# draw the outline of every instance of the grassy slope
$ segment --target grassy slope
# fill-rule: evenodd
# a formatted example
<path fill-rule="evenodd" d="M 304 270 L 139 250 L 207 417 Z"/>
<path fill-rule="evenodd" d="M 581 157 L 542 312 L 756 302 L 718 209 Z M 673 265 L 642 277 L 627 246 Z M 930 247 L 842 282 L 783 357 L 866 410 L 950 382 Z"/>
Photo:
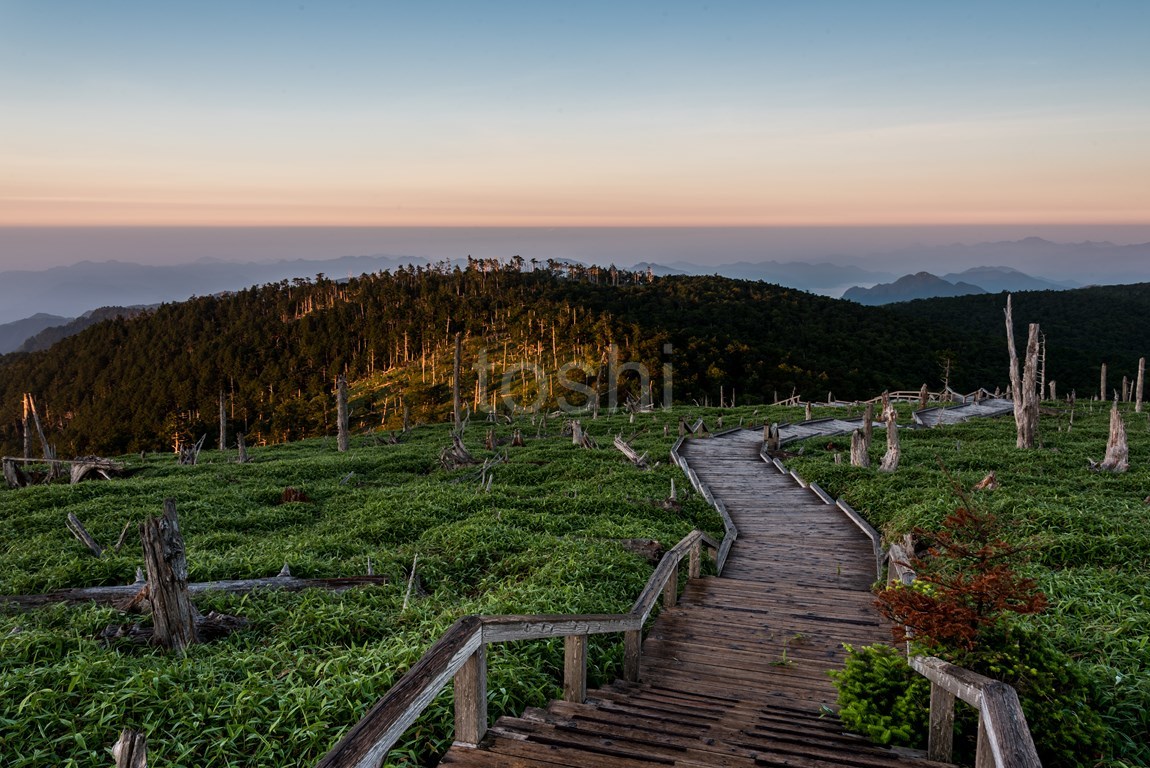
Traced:
<path fill-rule="evenodd" d="M 932 530 L 959 503 L 939 465 L 967 489 L 994 470 L 1002 487 L 973 495 L 977 504 L 999 516 L 1015 539 L 1035 542 L 1030 569 L 1051 602 L 1046 612 L 1029 619 L 1082 665 L 1098 685 L 1104 719 L 1112 727 L 1117 744 L 1116 757 L 1130 765 L 1150 765 L 1150 526 L 1147 499 L 1150 492 L 1150 415 L 1126 413 L 1132 470 L 1122 475 L 1089 472 L 1086 459 L 1101 460 L 1108 432 L 1108 408 L 1079 403 L 1070 430 L 1068 413 L 1041 421 L 1041 449 L 1016 451 L 1013 420 L 1008 418 L 901 434 L 902 458 L 898 472 L 892 475 L 832 463 L 826 440 L 808 442 L 803 455 L 787 462 L 801 474 L 848 500 L 886 534 L 899 534 L 917 526 Z M 879 436 L 871 452 L 874 465 L 884 449 Z M 837 439 L 835 449 L 849 454 L 849 440 Z"/>
<path fill-rule="evenodd" d="M 376 573 L 394 576 L 394 586 L 332 595 L 320 593 L 212 597 L 197 601 L 202 611 L 214 609 L 251 618 L 251 628 L 177 659 L 152 650 L 101 647 L 94 638 L 104 626 L 124 620 L 109 608 L 58 606 L 25 614 L 0 613 L 0 757 L 4 765 L 108 765 L 107 749 L 123 726 L 141 728 L 156 765 L 312 764 L 375 701 L 455 618 L 468 613 L 615 612 L 627 610 L 651 571 L 650 566 L 608 539 L 649 536 L 671 544 L 696 526 L 721 535 L 721 523 L 708 505 L 692 494 L 679 512 L 659 507 L 678 473 L 666 460 L 679 414 L 660 412 L 629 423 L 622 417 L 585 422 L 605 449 L 586 452 L 558 435 L 560 420 L 549 421 L 547 438 L 535 439 L 537 428 L 523 423 L 528 446 L 510 449 L 511 462 L 497 467 L 490 494 L 438 467 L 438 452 L 449 441 L 445 427 L 418 427 L 401 446 L 373 445 L 364 437 L 342 456 L 329 438 L 254 450 L 251 465 L 229 463 L 231 456 L 207 452 L 200 467 L 177 467 L 169 454 L 129 460 L 141 470 L 128 480 L 0 492 L 0 595 L 130 581 L 142 559 L 136 544 L 98 561 L 65 531 L 64 516 L 74 511 L 99 542 L 114 542 L 125 522 L 159 514 L 164 497 L 176 498 L 193 580 L 273 575 L 286 560 L 297 577 L 363 574 L 370 556 Z M 562 643 L 521 643 L 493 648 L 489 684 L 493 716 L 556 696 Z M 422 757 L 444 746 L 451 714 L 448 691 L 413 730 L 395 757 Z M 613 680 L 621 662 L 621 638 L 608 636 L 592 644 L 592 680 Z M 640 432 L 634 444 L 662 463 L 651 472 L 640 472 L 610 447 L 610 434 Z M 424 595 L 403 612 L 404 572 L 417 552 Z M 288 485 L 303 489 L 313 502 L 279 505 L 281 491 Z M 482 459 L 485 425 L 471 425 L 467 444 Z"/>

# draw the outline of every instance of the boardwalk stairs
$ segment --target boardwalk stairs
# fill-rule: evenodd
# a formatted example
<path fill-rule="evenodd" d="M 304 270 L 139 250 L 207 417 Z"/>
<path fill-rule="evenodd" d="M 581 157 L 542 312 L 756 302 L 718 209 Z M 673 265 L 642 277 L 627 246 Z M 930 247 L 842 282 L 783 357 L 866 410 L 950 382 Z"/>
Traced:
<path fill-rule="evenodd" d="M 955 699 L 960 698 L 980 711 L 979 766 L 1039 767 L 1014 690 L 933 659 L 912 659 L 913 666 L 932 681 L 931 756 L 877 746 L 844 730 L 835 714 L 836 693 L 827 671 L 843 666 L 844 646 L 889 642 L 891 632 L 874 609 L 870 588 L 883 568 L 877 534 L 848 506 L 801 482 L 761 454 L 761 432 L 734 430 L 711 437 L 680 441 L 672 455 L 694 485 L 724 517 L 727 532 L 721 544 L 695 531 L 667 553 L 630 614 L 620 616 L 468 617 L 460 620 L 324 759 L 319 766 L 375 766 L 446 682 L 455 679 L 456 744 L 443 757 L 440 765 L 490 767 L 649 768 L 653 766 L 768 766 L 877 768 L 942 766 L 949 757 Z M 486 725 L 486 646 L 494 641 L 564 636 L 564 699 Z M 605 632 L 624 633 L 625 678 L 589 692 L 586 686 L 586 636 Z M 712 551 L 721 576 L 699 577 L 699 554 L 704 547 Z M 689 557 L 691 578 L 679 596 L 677 565 Z M 643 641 L 644 627 L 661 592 L 664 607 Z M 805 432 L 801 429 L 782 433 L 785 441 Z"/>

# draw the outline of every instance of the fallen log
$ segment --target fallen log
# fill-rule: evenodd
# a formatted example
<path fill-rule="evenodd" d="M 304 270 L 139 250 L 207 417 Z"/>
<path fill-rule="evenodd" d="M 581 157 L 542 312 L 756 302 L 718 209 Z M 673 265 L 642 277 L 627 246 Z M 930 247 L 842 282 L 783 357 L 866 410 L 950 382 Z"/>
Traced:
<path fill-rule="evenodd" d="M 76 539 L 82 543 L 98 558 L 102 557 L 103 551 L 99 544 L 93 539 L 76 515 L 70 512 L 66 518 L 66 526 Z"/>
<path fill-rule="evenodd" d="M 648 469 L 646 458 L 646 453 L 639 455 L 622 437 L 617 435 L 613 440 L 614 447 L 624 454 L 632 464 L 641 469 Z"/>
<path fill-rule="evenodd" d="M 385 585 L 390 580 L 385 576 L 370 576 L 311 579 L 275 576 L 275 577 L 188 583 L 188 592 L 194 595 L 209 592 L 221 592 L 239 594 L 265 589 L 275 589 L 289 591 L 301 591 L 307 589 L 319 589 L 338 593 L 356 587 Z M 59 590 L 44 594 L 0 596 L 0 603 L 10 603 L 24 609 L 34 608 L 61 602 L 74 603 L 94 602 L 101 604 L 114 604 L 134 599 L 146 585 L 143 581 L 128 585 L 113 585 Z"/>

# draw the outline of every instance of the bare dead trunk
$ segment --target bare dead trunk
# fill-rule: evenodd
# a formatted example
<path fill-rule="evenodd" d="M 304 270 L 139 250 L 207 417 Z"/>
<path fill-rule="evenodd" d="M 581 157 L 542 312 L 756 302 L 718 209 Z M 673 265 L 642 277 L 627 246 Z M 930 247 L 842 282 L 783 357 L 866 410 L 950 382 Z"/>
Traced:
<path fill-rule="evenodd" d="M 1105 457 L 1097 468 L 1104 471 L 1119 473 L 1127 471 L 1128 467 L 1128 450 L 1127 437 L 1124 422 L 1118 409 L 1118 404 L 1116 400 L 1112 406 L 1110 418 L 1110 430 Z"/>
<path fill-rule="evenodd" d="M 237 442 L 238 452 L 237 463 L 247 463 L 249 460 L 246 449 L 245 435 L 242 433 L 237 433 Z"/>
<path fill-rule="evenodd" d="M 1049 400 L 1057 402 L 1057 396 L 1056 383 L 1053 379 L 1049 383 Z"/>
<path fill-rule="evenodd" d="M 870 463 L 866 440 L 861 431 L 857 429 L 852 433 L 851 441 L 850 458 L 850 462 L 852 466 L 861 467 L 869 467 Z"/>
<path fill-rule="evenodd" d="M 614 446 L 627 457 L 630 462 L 640 469 L 648 469 L 646 458 L 646 453 L 640 455 L 620 436 L 616 436 L 613 442 Z"/>
<path fill-rule="evenodd" d="M 461 357 L 461 334 L 457 332 L 455 336 L 454 358 L 453 371 L 453 419 L 454 427 L 457 431 L 461 428 L 462 424 L 460 397 Z"/>
<path fill-rule="evenodd" d="M 22 422 L 23 430 L 23 458 L 27 459 L 31 459 L 32 455 L 32 442 L 29 397 L 28 393 L 23 395 L 23 418 Z"/>
<path fill-rule="evenodd" d="M 812 407 L 809 401 L 805 405 L 804 416 L 804 420 L 808 421 L 812 420 Z"/>
<path fill-rule="evenodd" d="M 160 517 L 148 519 L 140 527 L 155 634 L 155 642 L 170 650 L 185 653 L 188 646 L 198 641 L 196 626 L 197 611 L 189 598 L 187 568 L 184 544 L 179 528 L 175 502 L 168 498 L 164 503 L 164 514 Z"/>
<path fill-rule="evenodd" d="M 929 400 L 929 392 L 927 384 L 924 383 L 920 389 L 919 398 L 919 410 L 924 409 L 928 406 Z"/>
<path fill-rule="evenodd" d="M 1121 402 L 1130 402 L 1130 386 L 1128 376 L 1123 376 L 1122 381 Z"/>
<path fill-rule="evenodd" d="M 1099 399 L 1106 402 L 1109 398 L 1107 394 L 1107 366 L 1104 362 L 1101 367 L 1100 384 L 1100 392 Z"/>
<path fill-rule="evenodd" d="M 345 376 L 341 375 L 337 378 L 337 447 L 339 452 L 347 452 L 349 448 L 347 392 L 347 384 Z"/>
<path fill-rule="evenodd" d="M 1145 373 L 1145 356 L 1139 359 L 1138 367 L 1138 371 L 1135 389 L 1135 413 L 1142 413 L 1144 377 Z"/>
<path fill-rule="evenodd" d="M 864 411 L 863 437 L 865 446 L 865 450 L 869 451 L 872 441 L 873 433 L 874 411 L 874 403 L 869 400 L 866 404 Z"/>
<path fill-rule="evenodd" d="M 112 750 L 113 757 L 115 761 L 115 768 L 147 768 L 147 753 L 146 740 L 143 734 L 131 729 L 124 729 Z"/>
<path fill-rule="evenodd" d="M 1039 325 L 1034 323 L 1030 323 L 1025 362 L 1022 372 L 1020 372 L 1014 337 L 1011 296 L 1008 294 L 1005 312 L 1008 350 L 1010 361 L 1010 376 L 1014 415 L 1016 424 L 1016 447 L 1022 449 L 1033 448 L 1037 436 L 1038 416 L 1037 369 L 1039 342 Z"/>
<path fill-rule="evenodd" d="M 886 423 L 887 439 L 887 449 L 880 464 L 879 471 L 883 472 L 892 473 L 896 471 L 899 464 L 901 451 L 896 418 L 896 413 L 893 409 L 889 409 Z"/>
<path fill-rule="evenodd" d="M 219 395 L 219 431 L 218 450 L 222 452 L 226 450 L 226 446 L 227 442 L 226 438 L 227 424 L 226 401 L 225 394 L 221 391 Z"/>

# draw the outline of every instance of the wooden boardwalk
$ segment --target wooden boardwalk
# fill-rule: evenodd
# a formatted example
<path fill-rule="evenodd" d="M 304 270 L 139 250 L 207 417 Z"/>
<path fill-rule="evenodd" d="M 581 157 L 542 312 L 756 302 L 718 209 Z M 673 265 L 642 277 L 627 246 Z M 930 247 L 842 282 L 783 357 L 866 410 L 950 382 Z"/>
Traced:
<path fill-rule="evenodd" d="M 441 766 L 553 766 L 631 768 L 647 766 L 851 766 L 859 768 L 937 764 L 871 745 L 861 738 L 844 733 L 832 713 L 837 695 L 826 671 L 842 665 L 844 643 L 862 645 L 891 639 L 874 608 L 870 587 L 876 577 L 872 544 L 836 507 L 824 503 L 759 458 L 760 433 L 739 431 L 713 438 L 686 441 L 681 452 L 703 483 L 724 503 L 740 532 L 721 576 L 691 580 L 677 606 L 660 614 L 644 643 L 639 684 L 620 682 L 590 692 L 584 704 L 554 701 L 548 707 L 497 720 L 479 748 L 453 747 L 442 759 Z"/>

